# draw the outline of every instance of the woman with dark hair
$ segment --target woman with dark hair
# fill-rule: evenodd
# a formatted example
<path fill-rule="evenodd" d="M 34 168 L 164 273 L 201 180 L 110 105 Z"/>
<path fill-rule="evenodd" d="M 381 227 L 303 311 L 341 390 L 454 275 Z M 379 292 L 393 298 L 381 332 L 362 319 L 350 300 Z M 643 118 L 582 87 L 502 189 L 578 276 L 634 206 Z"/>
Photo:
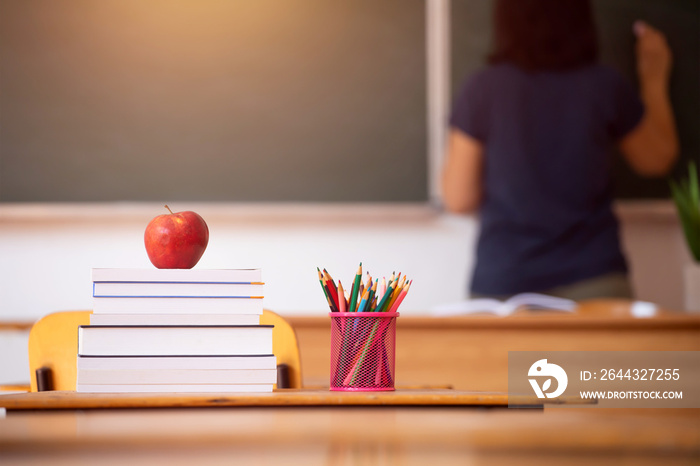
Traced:
<path fill-rule="evenodd" d="M 626 261 L 620 246 L 617 221 L 612 210 L 612 183 L 608 157 L 610 145 L 616 144 L 632 168 L 643 176 L 662 176 L 669 172 L 677 156 L 678 142 L 668 94 L 671 55 L 663 34 L 642 22 L 635 23 L 637 66 L 641 93 L 637 93 L 616 71 L 597 63 L 598 45 L 590 4 L 587 0 L 497 0 L 494 13 L 494 40 L 488 66 L 469 78 L 454 106 L 442 187 L 445 206 L 451 212 L 479 212 L 481 224 L 471 288 L 472 295 L 503 298 L 522 292 L 538 292 L 576 299 L 599 297 L 631 297 Z"/>

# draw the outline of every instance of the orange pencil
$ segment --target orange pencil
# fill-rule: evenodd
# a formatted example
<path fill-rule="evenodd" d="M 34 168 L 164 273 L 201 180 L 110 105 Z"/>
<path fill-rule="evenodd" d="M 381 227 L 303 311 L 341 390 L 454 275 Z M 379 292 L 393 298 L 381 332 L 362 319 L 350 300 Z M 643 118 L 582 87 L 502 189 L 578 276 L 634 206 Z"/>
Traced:
<path fill-rule="evenodd" d="M 346 301 L 344 292 L 341 281 L 339 279 L 338 284 L 338 291 L 339 311 L 342 312 L 346 312 L 347 308 L 347 303 Z"/>
<path fill-rule="evenodd" d="M 407 279 L 406 275 L 404 275 L 399 283 L 398 287 L 401 288 L 405 285 Z"/>
<path fill-rule="evenodd" d="M 397 300 L 399 296 L 403 289 L 403 283 L 405 280 L 405 275 L 404 278 L 397 284 L 395 289 L 393 291 L 392 295 L 389 299 L 389 301 L 385 307 L 384 310 L 389 311 Z"/>
<path fill-rule="evenodd" d="M 409 281 L 403 288 L 396 301 L 390 309 L 389 312 L 397 312 L 399 306 L 405 297 L 409 290 L 411 285 L 412 281 Z"/>

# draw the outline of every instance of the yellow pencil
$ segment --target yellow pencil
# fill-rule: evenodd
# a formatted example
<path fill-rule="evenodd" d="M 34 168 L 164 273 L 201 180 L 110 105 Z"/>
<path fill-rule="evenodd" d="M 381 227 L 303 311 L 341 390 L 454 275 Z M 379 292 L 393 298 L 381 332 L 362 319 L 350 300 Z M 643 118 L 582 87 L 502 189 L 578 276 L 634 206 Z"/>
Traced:
<path fill-rule="evenodd" d="M 388 312 L 392 308 L 394 304 L 397 300 L 399 296 L 403 289 L 403 286 L 400 282 L 393 291 L 388 303 L 385 308 Z M 404 280 L 401 282 L 405 281 L 405 276 L 404 275 Z"/>

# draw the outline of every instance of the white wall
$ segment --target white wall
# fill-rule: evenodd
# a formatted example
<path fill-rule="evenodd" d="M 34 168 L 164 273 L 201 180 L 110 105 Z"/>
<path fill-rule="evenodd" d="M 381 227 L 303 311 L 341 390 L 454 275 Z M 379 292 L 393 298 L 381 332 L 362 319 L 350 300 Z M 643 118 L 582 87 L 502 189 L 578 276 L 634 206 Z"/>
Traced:
<path fill-rule="evenodd" d="M 210 230 L 210 243 L 197 268 L 262 268 L 265 282 L 265 306 L 283 314 L 323 315 L 327 307 L 317 276 L 316 267 L 327 268 L 334 278 L 348 282 L 354 277 L 359 261 L 375 277 L 388 276 L 394 271 L 404 273 L 415 282 L 402 307 L 405 313 L 423 313 L 435 304 L 464 298 L 471 250 L 476 232 L 476 223 L 470 218 L 441 215 L 428 206 L 320 206 L 316 205 L 252 206 L 182 205 L 173 210 L 196 210 L 206 219 Z M 54 209 L 37 206 L 23 212 L 6 208 L 0 222 L 0 293 L 2 297 L 0 319 L 35 319 L 55 310 L 91 309 L 90 269 L 94 267 L 151 267 L 143 245 L 143 232 L 149 220 L 165 211 L 161 205 L 141 204 L 105 206 L 70 206 Z"/>
<path fill-rule="evenodd" d="M 349 282 L 353 277 L 359 262 L 376 277 L 401 271 L 415 281 L 401 309 L 407 314 L 424 313 L 437 304 L 463 299 L 473 260 L 472 250 L 478 226 L 474 218 L 442 214 L 432 207 L 420 205 L 339 206 L 331 205 L 269 205 L 189 204 L 172 207 L 176 210 L 195 210 L 204 217 L 210 227 L 210 244 L 197 268 L 228 268 L 261 267 L 266 285 L 265 306 L 284 314 L 322 315 L 327 309 L 317 278 L 316 267 L 325 267 L 335 278 Z M 0 320 L 33 320 L 55 310 L 91 309 L 90 269 L 94 267 L 151 267 L 143 245 L 143 231 L 151 218 L 166 211 L 159 204 L 61 205 L 7 205 L 0 205 Z M 637 296 L 676 309 L 682 309 L 682 268 L 689 258 L 672 205 L 665 201 L 621 204 L 617 210 L 622 222 L 623 239 L 631 264 Z"/>
<path fill-rule="evenodd" d="M 685 293 L 683 279 L 684 269 L 692 260 L 683 235 L 674 204 L 669 200 L 658 201 L 643 201 L 619 203 L 617 207 L 617 214 L 621 221 L 621 233 L 623 245 L 629 262 L 632 281 L 635 293 L 637 299 L 656 303 L 667 309 L 697 311 L 699 309 L 685 309 Z"/>

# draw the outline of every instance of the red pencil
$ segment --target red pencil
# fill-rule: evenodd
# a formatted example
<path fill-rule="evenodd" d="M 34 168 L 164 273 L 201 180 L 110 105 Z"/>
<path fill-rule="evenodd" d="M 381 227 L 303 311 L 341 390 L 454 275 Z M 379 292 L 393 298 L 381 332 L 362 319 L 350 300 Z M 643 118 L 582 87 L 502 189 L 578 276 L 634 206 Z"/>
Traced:
<path fill-rule="evenodd" d="M 395 302 L 394 303 L 391 307 L 389 311 L 390 312 L 397 312 L 399 306 L 405 297 L 409 290 L 412 280 L 411 280 L 404 286 Z"/>
<path fill-rule="evenodd" d="M 332 278 L 325 268 L 323 271 L 324 282 L 327 288 L 328 294 L 333 302 L 335 309 L 339 311 L 340 307 L 338 297 L 338 291 Z"/>

